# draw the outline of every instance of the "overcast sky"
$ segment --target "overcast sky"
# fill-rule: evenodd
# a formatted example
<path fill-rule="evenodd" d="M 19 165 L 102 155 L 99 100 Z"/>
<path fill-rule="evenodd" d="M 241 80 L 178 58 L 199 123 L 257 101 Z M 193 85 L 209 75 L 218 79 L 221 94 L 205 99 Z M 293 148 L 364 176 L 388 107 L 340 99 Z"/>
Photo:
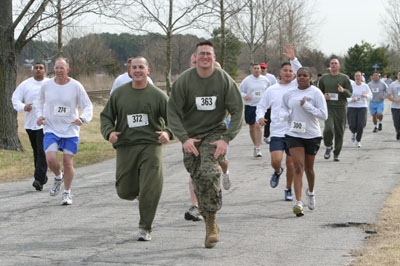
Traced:
<path fill-rule="evenodd" d="M 314 17 L 321 22 L 319 30 L 315 35 L 315 42 L 313 46 L 329 56 L 333 53 L 337 55 L 342 55 L 346 54 L 349 48 L 364 41 L 378 46 L 386 42 L 386 36 L 381 25 L 382 23 L 382 18 L 385 14 L 384 7 L 385 0 L 318 0 L 319 4 Z"/>
<path fill-rule="evenodd" d="M 386 36 L 381 25 L 382 23 L 382 18 L 385 14 L 384 8 L 384 4 L 388 0 L 309 0 L 311 8 L 311 12 L 314 19 L 317 23 L 316 27 L 310 24 L 310 28 L 313 28 L 313 40 L 312 47 L 321 50 L 327 57 L 333 53 L 337 55 L 342 56 L 346 54 L 348 49 L 356 44 L 360 44 L 363 41 L 379 46 L 386 43 Z M 105 31 L 119 33 L 123 31 L 121 26 L 110 26 L 95 24 L 93 25 L 95 32 L 101 32 Z"/>

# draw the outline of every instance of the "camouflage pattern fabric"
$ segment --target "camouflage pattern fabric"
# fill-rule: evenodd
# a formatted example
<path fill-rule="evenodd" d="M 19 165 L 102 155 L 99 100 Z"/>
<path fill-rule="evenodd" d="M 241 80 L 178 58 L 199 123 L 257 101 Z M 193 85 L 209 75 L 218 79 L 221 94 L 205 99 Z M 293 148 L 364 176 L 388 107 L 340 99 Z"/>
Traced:
<path fill-rule="evenodd" d="M 205 212 L 216 212 L 222 207 L 222 195 L 220 187 L 220 174 L 219 162 L 224 161 L 224 156 L 222 155 L 217 159 L 214 158 L 214 154 L 216 149 L 216 146 L 209 144 L 221 139 L 222 134 L 226 131 L 226 126 L 222 126 L 210 132 L 190 137 L 192 138 L 202 140 L 195 145 L 199 152 L 198 158 L 192 153 L 188 153 L 184 152 L 184 164 L 186 169 L 190 174 L 194 188 L 195 193 L 198 201 L 200 214 L 204 216 Z"/>

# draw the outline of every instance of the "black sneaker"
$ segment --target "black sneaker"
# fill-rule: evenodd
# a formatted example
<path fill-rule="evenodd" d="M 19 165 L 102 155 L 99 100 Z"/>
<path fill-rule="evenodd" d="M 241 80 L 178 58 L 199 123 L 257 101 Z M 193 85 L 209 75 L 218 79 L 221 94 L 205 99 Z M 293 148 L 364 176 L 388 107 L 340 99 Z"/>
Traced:
<path fill-rule="evenodd" d="M 331 155 L 330 154 L 333 149 L 333 147 L 327 147 L 324 155 L 324 159 L 329 159 Z"/>
<path fill-rule="evenodd" d="M 400 138 L 400 133 L 397 133 L 396 136 L 396 140 L 398 140 L 399 142 Z"/>
<path fill-rule="evenodd" d="M 340 161 L 339 156 L 340 155 L 334 155 L 334 161 L 338 161 L 336 162 Z"/>
<path fill-rule="evenodd" d="M 191 206 L 189 210 L 185 212 L 184 218 L 186 219 L 184 220 L 200 221 L 202 220 L 202 216 L 200 215 L 197 207 L 195 206 Z"/>
<path fill-rule="evenodd" d="M 374 133 L 378 132 L 378 128 L 376 127 L 374 127 L 373 132 Z"/>
<path fill-rule="evenodd" d="M 33 181 L 32 185 L 37 191 L 41 191 L 43 190 L 43 186 L 38 180 L 34 180 L 34 183 Z"/>
<path fill-rule="evenodd" d="M 382 131 L 382 123 L 379 123 L 378 128 L 379 131 Z"/>

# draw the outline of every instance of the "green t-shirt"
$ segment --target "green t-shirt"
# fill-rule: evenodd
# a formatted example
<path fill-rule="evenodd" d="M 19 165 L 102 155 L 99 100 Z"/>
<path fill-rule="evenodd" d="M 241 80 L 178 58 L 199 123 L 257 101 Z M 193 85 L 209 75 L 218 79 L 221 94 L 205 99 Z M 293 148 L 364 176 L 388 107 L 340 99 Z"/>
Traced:
<path fill-rule="evenodd" d="M 152 144 L 161 144 L 158 138 L 159 135 L 154 131 L 168 131 L 172 140 L 172 131 L 167 128 L 167 108 L 168 98 L 165 93 L 158 88 L 150 84 L 143 89 L 137 89 L 133 88 L 130 82 L 119 87 L 111 94 L 108 101 L 100 115 L 101 128 L 101 132 L 104 138 L 108 140 L 110 133 L 116 131 L 122 133 L 118 136 L 118 140 L 113 146 L 116 148 L 123 145 Z"/>
<path fill-rule="evenodd" d="M 243 103 L 241 95 L 237 85 L 233 79 L 222 69 L 216 68 L 212 74 L 207 78 L 203 78 L 198 75 L 196 68 L 190 68 L 183 73 L 173 84 L 170 98 L 168 104 L 168 118 L 170 127 L 179 140 L 183 143 L 188 139 L 199 134 L 207 133 L 220 126 L 225 124 L 225 120 L 228 113 L 231 115 L 231 121 L 229 127 L 222 137 L 227 143 L 237 135 L 242 125 L 243 119 Z"/>
<path fill-rule="evenodd" d="M 330 74 L 326 74 L 322 76 L 319 82 L 319 87 L 323 93 L 331 93 L 331 100 L 327 100 L 327 106 L 345 106 L 347 103 L 347 98 L 352 97 L 352 87 L 350 81 L 346 75 L 339 73 L 338 75 L 334 76 Z M 344 89 L 343 93 L 338 91 L 338 87 L 339 83 Z M 337 99 L 334 98 L 337 96 Z"/>

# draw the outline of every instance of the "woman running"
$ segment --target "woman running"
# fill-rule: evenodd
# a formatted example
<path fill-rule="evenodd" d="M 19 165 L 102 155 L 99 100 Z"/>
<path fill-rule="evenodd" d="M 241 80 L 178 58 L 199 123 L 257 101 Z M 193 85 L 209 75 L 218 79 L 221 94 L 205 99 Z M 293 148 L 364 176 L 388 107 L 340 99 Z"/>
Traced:
<path fill-rule="evenodd" d="M 328 116 L 326 100 L 321 91 L 317 87 L 310 85 L 311 76 L 311 72 L 308 68 L 302 67 L 297 71 L 297 80 L 298 86 L 290 90 L 284 94 L 280 114 L 280 119 L 288 120 L 290 126 L 285 135 L 286 140 L 292 160 L 294 164 L 295 171 L 294 180 L 294 186 L 296 201 L 293 211 L 296 216 L 303 216 L 302 189 L 302 177 L 305 170 L 309 188 L 305 191 L 308 197 L 308 209 L 313 210 L 315 206 L 314 181 L 315 183 L 314 163 L 315 157 L 320 147 L 322 136 L 318 119 L 326 120 Z"/>

